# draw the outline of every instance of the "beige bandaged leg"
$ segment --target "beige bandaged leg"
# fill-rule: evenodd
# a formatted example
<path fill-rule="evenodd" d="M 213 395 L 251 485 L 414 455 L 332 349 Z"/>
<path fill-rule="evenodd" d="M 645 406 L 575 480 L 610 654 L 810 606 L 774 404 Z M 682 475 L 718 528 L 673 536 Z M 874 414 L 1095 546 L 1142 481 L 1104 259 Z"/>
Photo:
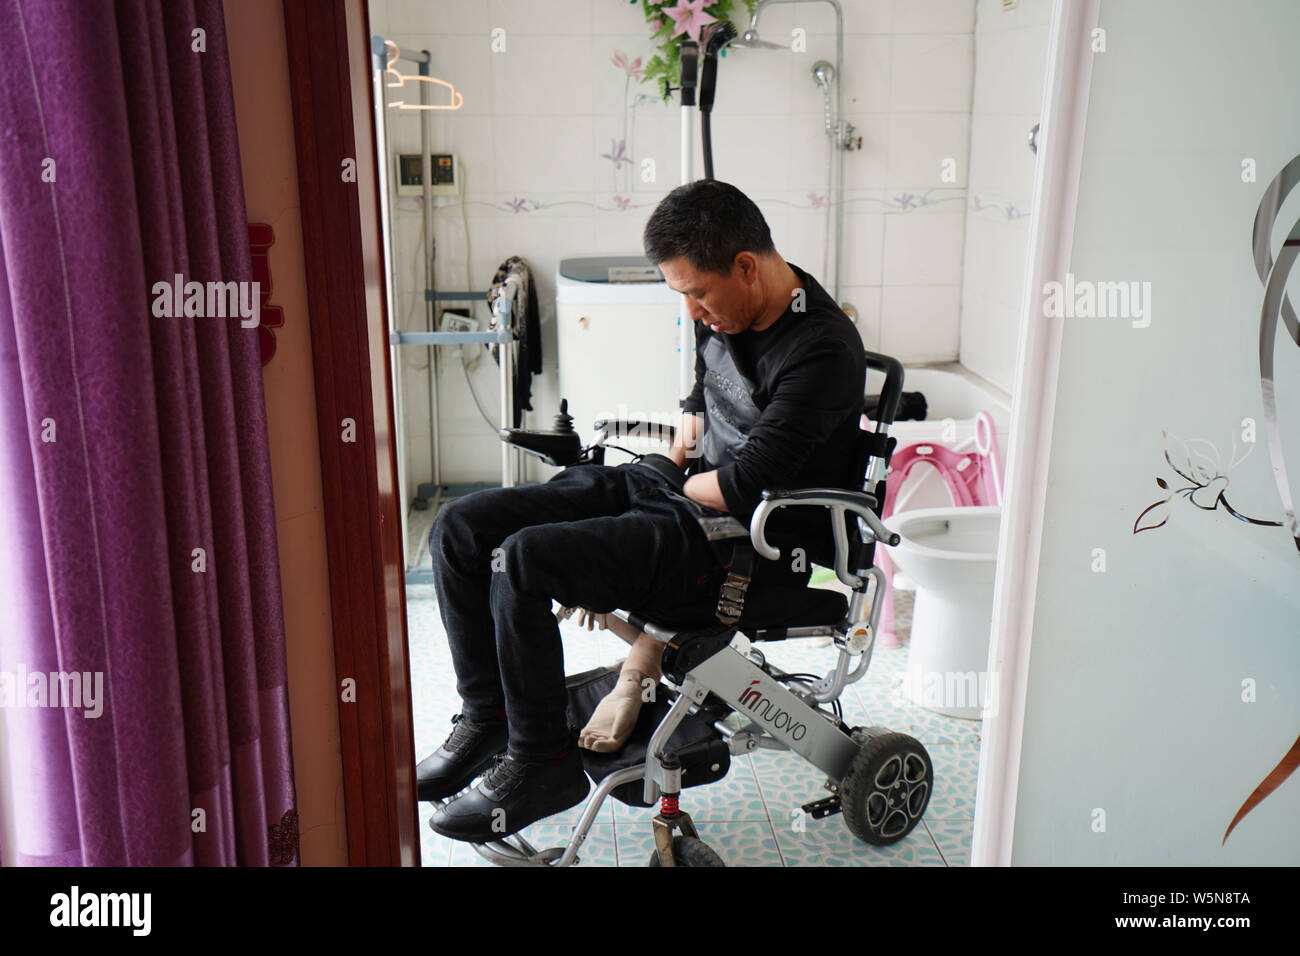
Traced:
<path fill-rule="evenodd" d="M 633 643 L 627 659 L 623 664 L 616 686 L 597 706 L 590 719 L 579 735 L 579 746 L 597 752 L 614 752 L 621 748 L 633 731 L 642 705 L 661 675 L 660 662 L 663 646 L 660 642 L 641 632 Z"/>

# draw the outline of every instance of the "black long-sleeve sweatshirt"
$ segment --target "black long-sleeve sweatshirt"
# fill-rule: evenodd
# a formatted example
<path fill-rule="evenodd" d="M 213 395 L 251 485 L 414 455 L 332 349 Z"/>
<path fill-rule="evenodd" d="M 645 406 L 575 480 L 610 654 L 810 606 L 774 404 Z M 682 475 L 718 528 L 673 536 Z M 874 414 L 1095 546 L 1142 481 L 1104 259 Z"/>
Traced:
<path fill-rule="evenodd" d="M 682 402 L 682 411 L 705 415 L 699 462 L 692 473 L 718 469 L 718 480 L 729 514 L 747 525 L 765 490 L 817 487 L 862 488 L 861 462 L 853 454 L 864 401 L 866 367 L 863 343 L 853 323 L 812 275 L 790 263 L 804 290 L 772 325 L 762 331 L 749 330 L 732 335 L 714 332 L 702 321 L 696 324 L 696 381 L 692 393 Z M 804 546 L 810 555 L 824 555 L 832 537 L 827 509 L 801 507 L 782 509 L 769 520 L 769 539 L 776 547 Z"/>

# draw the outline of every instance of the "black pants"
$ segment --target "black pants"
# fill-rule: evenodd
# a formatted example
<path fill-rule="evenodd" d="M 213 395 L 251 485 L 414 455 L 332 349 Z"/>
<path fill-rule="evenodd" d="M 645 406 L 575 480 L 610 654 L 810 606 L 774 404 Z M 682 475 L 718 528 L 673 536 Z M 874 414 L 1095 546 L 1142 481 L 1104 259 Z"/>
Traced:
<path fill-rule="evenodd" d="M 429 535 L 436 593 L 449 642 L 465 717 L 474 720 L 507 713 L 510 755 L 523 761 L 553 756 L 572 744 L 567 724 L 562 642 L 551 601 L 600 613 L 621 609 L 652 614 L 654 622 L 685 627 L 712 622 L 729 545 L 716 552 L 688 510 L 662 493 L 663 479 L 644 467 L 629 463 L 615 466 L 585 464 L 569 467 L 543 484 L 480 491 L 443 504 Z"/>

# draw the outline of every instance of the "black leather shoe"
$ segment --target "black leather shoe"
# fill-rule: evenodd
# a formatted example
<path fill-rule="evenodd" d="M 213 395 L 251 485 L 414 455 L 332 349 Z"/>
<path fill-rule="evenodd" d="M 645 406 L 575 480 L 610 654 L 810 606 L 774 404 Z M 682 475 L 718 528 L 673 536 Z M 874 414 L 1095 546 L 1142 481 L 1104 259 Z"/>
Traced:
<path fill-rule="evenodd" d="M 575 806 L 587 796 L 590 785 L 575 745 L 562 758 L 537 762 L 521 763 L 508 755 L 501 757 L 476 787 L 443 806 L 430 821 L 431 829 L 443 836 L 457 840 L 480 843 L 499 839 L 519 831 L 537 821 Z"/>
<path fill-rule="evenodd" d="M 417 767 L 417 796 L 420 801 L 436 800 L 451 796 L 467 787 L 473 779 L 489 767 L 494 757 L 504 752 L 507 745 L 507 724 L 505 720 L 478 723 L 465 719 L 459 714 L 452 717 L 454 729 L 442 746 L 419 763 Z"/>

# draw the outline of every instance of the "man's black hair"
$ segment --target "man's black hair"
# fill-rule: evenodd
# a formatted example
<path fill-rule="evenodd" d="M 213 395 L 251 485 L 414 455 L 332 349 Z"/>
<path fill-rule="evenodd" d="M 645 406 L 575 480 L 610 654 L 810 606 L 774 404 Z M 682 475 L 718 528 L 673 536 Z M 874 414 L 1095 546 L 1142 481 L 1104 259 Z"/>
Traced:
<path fill-rule="evenodd" d="M 730 275 L 737 254 L 746 251 L 759 255 L 776 251 L 768 225 L 758 207 L 742 192 L 730 184 L 714 180 L 699 180 L 678 187 L 668 194 L 655 209 L 644 230 L 643 245 L 646 257 L 654 264 L 683 255 L 696 270 Z"/>

